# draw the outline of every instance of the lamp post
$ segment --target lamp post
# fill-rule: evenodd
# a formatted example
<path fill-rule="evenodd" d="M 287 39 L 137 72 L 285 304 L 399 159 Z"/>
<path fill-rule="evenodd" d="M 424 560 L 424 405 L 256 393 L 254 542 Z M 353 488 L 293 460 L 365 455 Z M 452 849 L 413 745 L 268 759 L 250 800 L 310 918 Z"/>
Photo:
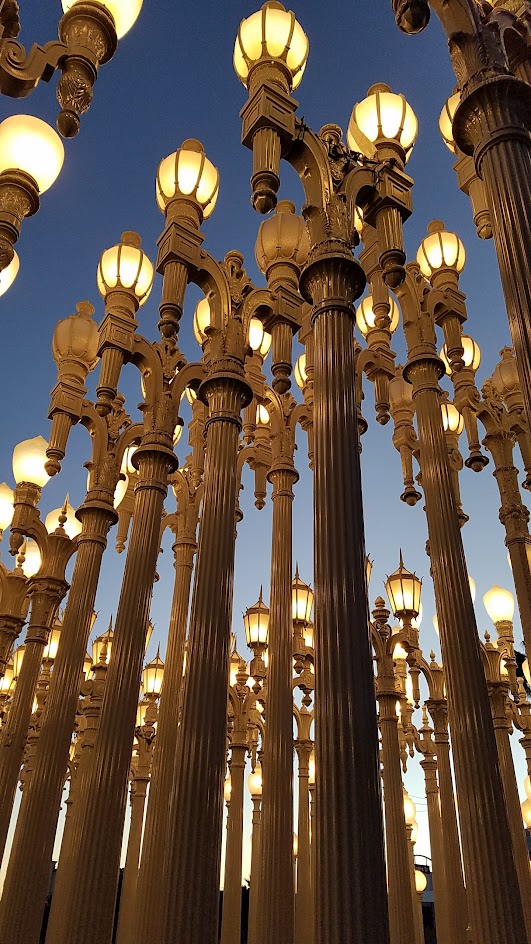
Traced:
<path fill-rule="evenodd" d="M 135 746 L 132 761 L 130 795 L 131 814 L 126 859 L 121 889 L 118 927 L 117 932 L 117 944 L 128 944 L 132 939 L 135 916 L 135 901 L 138 890 L 139 867 L 147 790 L 150 782 L 150 773 L 157 728 L 157 701 L 160 696 L 165 670 L 158 651 L 155 659 L 145 666 L 142 675 L 143 697 L 140 702 L 137 714 L 137 725 L 135 729 Z"/>
<path fill-rule="evenodd" d="M 28 610 L 29 602 L 27 595 L 27 580 L 18 559 L 15 568 L 11 571 L 7 569 L 3 563 L 0 566 L 0 677 L 4 674 L 11 650 L 23 627 Z"/>
<path fill-rule="evenodd" d="M 261 807 L 262 785 L 261 765 L 258 761 L 248 778 L 248 784 L 253 806 L 252 820 L 251 861 L 248 930 L 248 944 L 259 944 L 259 933 L 258 894 L 261 871 L 260 866 L 261 844 Z"/>
<path fill-rule="evenodd" d="M 379 722 L 381 734 L 387 859 L 390 934 L 391 944 L 408 944 L 414 937 L 414 916 L 410 890 L 409 857 L 405 827 L 404 808 L 396 709 L 397 697 L 394 668 L 394 653 L 397 642 L 388 625 L 389 613 L 382 598 L 377 597 L 373 614 L 373 646 L 375 650 L 377 673 L 376 693 L 379 706 Z M 417 589 L 417 585 L 413 583 L 412 588 Z M 415 602 L 418 608 L 420 598 Z"/>
<path fill-rule="evenodd" d="M 529 248 L 528 220 L 531 203 L 530 175 L 531 165 L 531 139 L 528 128 L 527 111 L 530 95 L 525 64 L 518 68 L 518 63 L 525 59 L 526 46 L 525 33 L 520 35 L 518 18 L 506 0 L 484 7 L 471 0 L 455 0 L 445 3 L 434 0 L 431 4 L 440 20 L 448 40 L 452 64 L 456 73 L 460 98 L 452 123 L 452 135 L 460 150 L 473 157 L 477 174 L 483 180 L 514 347 L 528 425 L 531 417 L 531 342 L 527 315 L 531 298 L 527 275 Z M 430 9 L 429 0 L 391 0 L 399 28 L 407 33 L 420 31 L 428 24 Z M 506 213 L 509 204 L 515 207 L 514 215 Z"/>
<path fill-rule="evenodd" d="M 315 582 L 319 615 L 316 628 L 316 667 L 318 714 L 316 737 L 319 805 L 317 819 L 317 943 L 337 944 L 343 940 L 385 942 L 388 936 L 386 908 L 367 909 L 364 903 L 374 894 L 383 904 L 386 898 L 372 665 L 367 629 L 369 617 L 367 603 L 353 339 L 353 301 L 360 295 L 365 279 L 351 251 L 354 228 L 346 183 L 351 163 L 334 164 L 335 179 L 328 153 L 339 146 L 338 128 L 327 125 L 317 137 L 295 118 L 296 103 L 290 93 L 300 82 L 308 54 L 308 40 L 294 16 L 276 2 L 264 4 L 260 12 L 242 22 L 236 43 L 234 61 L 237 74 L 248 88 L 249 98 L 242 112 L 244 144 L 253 150 L 252 201 L 258 212 L 267 212 L 276 205 L 281 155 L 299 171 L 306 196 L 305 218 L 309 227 L 311 251 L 300 281 L 301 294 L 312 304 L 315 473 Z M 374 218 L 385 226 L 384 217 L 389 219 L 385 264 L 390 271 L 401 258 L 401 245 L 394 246 L 399 210 L 375 201 Z M 334 743 L 352 743 L 353 752 L 335 763 Z M 362 820 L 374 838 L 370 845 L 363 843 L 358 831 Z M 339 790 L 338 777 L 352 784 L 348 792 Z"/>
<path fill-rule="evenodd" d="M 35 88 L 40 80 L 49 81 L 57 69 L 62 70 L 56 91 L 61 110 L 57 123 L 60 134 L 68 138 L 78 133 L 80 123 L 79 118 L 90 106 L 99 67 L 109 61 L 115 53 L 118 41 L 136 21 L 142 5 L 142 0 L 105 0 L 104 4 L 95 0 L 62 0 L 64 14 L 58 24 L 58 39 L 41 46 L 34 43 L 28 53 L 16 38 L 20 29 L 17 0 L 7 0 L 0 6 L 0 93 L 17 98 L 28 96 Z"/>
<path fill-rule="evenodd" d="M 410 895 L 413 907 L 414 917 L 414 938 L 415 944 L 423 944 L 423 940 L 424 936 L 421 910 L 419 910 L 419 900 L 417 894 L 414 858 L 414 847 L 418 832 L 418 825 L 416 819 L 416 807 L 414 803 L 411 799 L 405 787 L 403 789 L 403 801 L 408 849 L 409 863 Z"/>
<path fill-rule="evenodd" d="M 311 870 L 309 766 L 313 744 L 310 731 L 314 718 L 314 711 L 309 711 L 303 700 L 301 709 L 295 711 L 297 726 L 297 737 L 295 743 L 298 765 L 298 823 L 297 830 L 298 842 L 297 865 L 297 878 L 295 904 L 294 944 L 311 944 L 314 936 L 314 911 L 312 893 Z"/>

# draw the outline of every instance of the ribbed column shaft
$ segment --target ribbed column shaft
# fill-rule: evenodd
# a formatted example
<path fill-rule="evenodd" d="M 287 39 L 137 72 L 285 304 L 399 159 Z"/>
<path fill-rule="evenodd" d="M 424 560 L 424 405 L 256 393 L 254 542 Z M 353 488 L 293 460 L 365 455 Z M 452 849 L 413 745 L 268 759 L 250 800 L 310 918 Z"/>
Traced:
<path fill-rule="evenodd" d="M 475 118 L 478 128 L 482 125 L 482 137 L 475 154 L 475 167 L 484 183 L 492 226 L 493 236 L 499 267 L 528 425 L 531 429 L 531 323 L 528 315 L 531 310 L 531 283 L 529 279 L 531 264 L 531 137 L 523 127 L 518 128 L 517 110 L 523 114 L 524 106 L 513 101 L 518 95 L 517 83 L 513 81 L 506 90 L 499 82 L 499 90 L 484 88 L 480 106 L 476 108 L 476 116 L 481 107 L 486 113 L 482 122 Z M 487 145 L 484 134 L 493 135 Z"/>
<path fill-rule="evenodd" d="M 164 676 L 157 722 L 157 736 L 155 740 L 149 793 L 138 883 L 141 894 L 137 895 L 135 926 L 133 930 L 133 940 L 139 944 L 148 939 L 159 942 L 162 931 L 162 923 L 164 915 L 163 904 L 167 899 L 168 872 L 166 866 L 168 852 L 169 808 L 174 775 L 174 766 L 179 725 L 182 683 L 182 674 L 193 560 L 196 548 L 195 542 L 175 543 L 175 578 L 169 627 Z"/>
<path fill-rule="evenodd" d="M 297 884 L 295 902 L 295 944 L 312 944 L 314 936 L 314 912 L 312 898 L 311 880 L 309 786 L 309 761 L 312 748 L 311 742 L 298 742 L 296 746 L 298 758 L 298 831 Z"/>
<path fill-rule="evenodd" d="M 236 472 L 238 438 L 241 428 L 240 412 L 248 393 L 244 382 L 231 377 L 215 376 L 202 383 L 210 407 L 206 426 L 206 453 L 202 512 L 188 641 L 188 655 L 180 732 L 177 744 L 174 786 L 170 808 L 171 824 L 168 859 L 169 897 L 161 944 L 217 944 L 218 930 L 220 855 L 223 812 L 223 785 L 226 745 L 226 709 L 234 567 L 236 498 L 237 481 Z"/>
<path fill-rule="evenodd" d="M 242 877 L 243 815 L 245 760 L 246 744 L 232 744 L 230 770 L 231 778 L 231 794 L 228 812 L 222 918 L 221 944 L 240 944 L 241 937 Z"/>
<path fill-rule="evenodd" d="M 508 720 L 505 715 L 505 699 L 499 692 L 497 696 L 499 701 L 498 710 L 494 712 L 494 721 L 495 733 L 503 782 L 511 838 L 518 877 L 518 881 L 526 924 L 528 940 L 531 940 L 531 879 L 529 854 L 522 819 L 522 815 L 519 794 L 510 742 L 510 733 Z"/>
<path fill-rule="evenodd" d="M 102 556 L 106 545 L 106 533 L 115 516 L 113 509 L 88 508 L 83 509 L 84 530 L 80 536 L 70 591 L 64 615 L 60 642 L 46 698 L 46 707 L 37 743 L 32 774 L 24 788 L 0 906 L 0 941 L 4 944 L 38 944 L 45 901 L 48 892 L 50 867 L 67 766 L 72 733 L 79 696 L 82 668 L 91 627 Z"/>
<path fill-rule="evenodd" d="M 4 677 L 5 673 L 5 668 L 9 658 L 9 655 L 14 643 L 21 631 L 24 621 L 22 618 L 5 616 L 0 618 L 0 678 Z"/>
<path fill-rule="evenodd" d="M 474 940 L 483 944 L 524 944 L 526 936 L 512 848 L 504 839 L 509 827 L 492 721 L 475 620 L 441 417 L 437 359 L 415 359 L 408 367 L 416 410 L 430 549 L 431 568 L 439 617 L 442 654 L 445 667 L 449 710 L 469 913 Z"/>
<path fill-rule="evenodd" d="M 258 902 L 258 887 L 261 874 L 261 797 L 253 797 L 252 834 L 251 868 L 250 881 L 248 930 L 247 944 L 260 944 Z"/>
<path fill-rule="evenodd" d="M 85 776 L 80 784 L 78 800 L 72 813 L 73 842 L 68 851 L 68 861 L 63 863 L 63 884 L 55 887 L 46 944 L 109 944 L 113 924 L 128 780 L 148 619 L 159 544 L 159 530 L 168 472 L 171 467 L 167 448 L 144 445 L 138 449 L 139 479 L 135 491 L 135 505 L 132 528 L 117 614 L 110 661 L 96 744 Z"/>
<path fill-rule="evenodd" d="M 380 710 L 380 725 L 382 748 L 386 841 L 390 936 L 390 944 L 410 944 L 414 936 L 414 916 L 412 903 L 408 843 L 406 832 L 403 789 L 396 709 L 396 692 L 391 694 L 380 693 L 378 697 Z"/>
<path fill-rule="evenodd" d="M 437 782 L 437 762 L 433 759 L 422 759 L 420 764 L 424 771 L 432 867 L 432 877 L 435 907 L 435 914 L 438 944 L 455 944 L 455 939 L 451 938 L 448 917 L 450 909 L 454 905 L 449 900 L 447 893 L 444 856 L 442 842 L 441 817 L 439 803 L 439 794 Z"/>
<path fill-rule="evenodd" d="M 409 897 L 412 901 L 414 920 L 414 935 L 412 939 L 415 944 L 424 944 L 422 909 L 416 890 L 415 875 L 414 850 L 414 844 L 411 839 L 412 830 L 412 826 L 406 826 L 405 832 L 407 836 L 409 864 L 408 873 L 410 881 L 409 893 Z"/>
<path fill-rule="evenodd" d="M 44 648 L 47 642 L 49 630 L 58 606 L 66 591 L 67 584 L 60 581 L 49 581 L 45 578 L 37 578 L 40 584 L 34 587 L 31 593 L 31 609 L 30 622 L 26 633 L 24 657 L 6 722 L 0 741 L 0 857 L 3 855 L 24 752 L 35 691 L 41 667 Z"/>
<path fill-rule="evenodd" d="M 531 540 L 528 530 L 529 512 L 522 499 L 518 482 L 518 472 L 513 463 L 514 440 L 511 434 L 503 431 L 485 436 L 484 444 L 491 453 L 495 467 L 494 474 L 499 490 L 501 505 L 499 514 L 500 520 L 505 528 L 506 542 L 509 552 L 522 628 L 527 652 L 531 653 L 531 573 L 528 556 L 528 550 L 531 546 Z"/>
<path fill-rule="evenodd" d="M 316 709 L 316 944 L 385 944 L 389 940 L 376 711 L 365 572 L 365 552 L 360 460 L 356 405 L 352 307 L 340 301 L 351 297 L 350 275 L 340 266 L 327 266 L 326 281 L 319 265 L 312 283 L 312 297 L 319 306 L 314 312 L 314 424 L 315 458 L 314 502 Z"/>
<path fill-rule="evenodd" d="M 135 903 L 142 837 L 146 796 L 149 779 L 149 761 L 142 775 L 136 774 L 132 781 L 130 797 L 131 815 L 126 857 L 121 889 L 118 927 L 117 931 L 116 944 L 130 944 L 134 933 Z"/>
<path fill-rule="evenodd" d="M 292 599 L 292 521 L 293 483 L 299 477 L 293 468 L 279 468 L 270 470 L 269 478 L 273 486 L 273 511 L 272 534 L 267 694 L 267 722 L 264 738 L 263 792 L 262 807 L 262 904 L 264 920 L 261 932 L 262 944 L 293 944 L 294 912 L 293 837 L 293 776 Z"/>
<path fill-rule="evenodd" d="M 463 877 L 461 851 L 457 821 L 452 773 L 450 759 L 450 749 L 446 706 L 428 702 L 428 708 L 433 719 L 439 781 L 439 789 L 442 841 L 444 856 L 447 898 L 451 905 L 447 912 L 451 944 L 465 944 L 467 940 L 468 912 Z"/>

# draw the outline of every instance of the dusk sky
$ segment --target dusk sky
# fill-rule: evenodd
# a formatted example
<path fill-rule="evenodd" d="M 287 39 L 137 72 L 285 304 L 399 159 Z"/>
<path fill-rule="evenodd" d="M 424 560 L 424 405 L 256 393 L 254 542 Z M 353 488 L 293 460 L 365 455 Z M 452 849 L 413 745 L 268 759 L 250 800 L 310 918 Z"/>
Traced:
<path fill-rule="evenodd" d="M 11 456 L 17 441 L 40 434 L 49 436 L 48 398 L 57 376 L 50 349 L 55 322 L 74 312 L 76 302 L 89 298 L 100 321 L 104 309 L 96 285 L 96 270 L 101 252 L 118 241 L 123 230 L 138 230 L 145 251 L 154 262 L 163 220 L 154 200 L 157 164 L 189 137 L 199 138 L 220 173 L 220 195 L 213 215 L 203 226 L 205 248 L 220 260 L 230 248 L 243 251 L 248 272 L 258 286 L 264 283 L 254 261 L 254 244 L 261 219 L 250 206 L 251 152 L 242 146 L 239 112 L 248 94 L 232 69 L 232 52 L 239 21 L 259 7 L 243 0 L 181 2 L 146 0 L 136 25 L 120 42 L 114 61 L 101 69 L 89 112 L 83 117 L 79 137 L 65 143 L 65 163 L 58 181 L 43 197 L 39 214 L 24 222 L 18 248 L 21 267 L 16 283 L 0 300 L 5 401 L 1 421 L 0 479 L 12 485 Z M 468 253 L 460 285 L 469 298 L 467 330 L 483 350 L 477 385 L 490 375 L 509 336 L 493 244 L 477 239 L 468 200 L 458 189 L 450 155 L 438 132 L 438 115 L 455 82 L 442 30 L 434 15 L 428 29 L 420 36 L 403 36 L 395 25 L 390 0 L 299 0 L 294 12 L 311 40 L 308 64 L 296 96 L 306 123 L 315 130 L 332 121 L 346 129 L 353 104 L 364 98 L 370 84 L 384 82 L 405 95 L 419 119 L 419 136 L 407 168 L 414 180 L 414 213 L 403 229 L 408 258 L 413 260 L 428 223 L 437 217 L 461 237 Z M 383 592 L 382 580 L 397 567 L 401 546 L 406 566 L 424 578 L 421 646 L 428 657 L 431 648 L 441 653 L 432 625 L 434 606 L 425 547 L 427 535 L 422 501 L 411 510 L 398 500 L 402 490 L 400 459 L 391 442 L 392 422 L 382 429 L 375 421 L 373 387 L 365 380 L 363 413 L 369 424 L 362 453 L 367 548 L 374 560 L 370 601 Z M 498 495 L 491 464 L 479 476 L 465 469 L 461 476 L 463 506 L 470 519 L 463 532 L 469 570 L 477 584 L 476 609 L 480 633 L 492 628 L 481 598 L 495 582 L 514 591 L 498 514 Z M 241 501 L 244 519 L 238 528 L 233 626 L 242 656 L 246 650 L 240 613 L 257 599 L 260 583 L 268 600 L 271 507 L 255 510 L 252 477 L 246 474 Z M 82 465 L 90 456 L 88 434 L 82 428 L 74 430 L 63 472 L 45 487 L 41 503 L 43 516 L 69 495 L 74 507 L 84 499 L 86 478 Z M 308 470 L 306 444 L 301 433 L 296 461 L 301 478 L 296 488 L 294 550 L 302 578 L 313 584 L 311 474 Z M 61 0 L 26 0 L 21 5 L 23 43 L 55 39 Z M 155 630 L 149 653 L 164 649 L 172 587 L 171 542 L 166 539 L 151 611 Z M 111 535 L 97 601 L 99 633 L 117 607 L 117 589 L 126 554 L 117 557 Z M 0 119 L 18 111 L 56 122 L 55 78 L 24 100 L 0 98 Z M 161 280 L 157 275 L 154 290 L 139 316 L 140 332 L 155 341 Z M 198 291 L 188 291 L 180 345 L 190 361 L 200 357 L 190 326 Z M 280 197 L 303 203 L 302 189 L 291 166 L 282 163 Z M 141 395 L 137 370 L 127 366 L 120 387 L 133 414 Z M 406 355 L 401 326 L 392 341 L 401 363 Z M 421 781 L 410 772 L 406 778 L 412 794 L 420 795 Z M 519 747 L 518 777 L 523 799 L 524 755 Z M 177 449 L 181 462 L 188 452 L 184 435 Z M 428 852 L 424 829 L 420 829 L 419 852 Z M 5 539 L 1 559 L 11 561 Z M 516 616 L 515 639 L 520 644 L 521 634 Z M 97 369 L 89 380 L 93 392 Z"/>

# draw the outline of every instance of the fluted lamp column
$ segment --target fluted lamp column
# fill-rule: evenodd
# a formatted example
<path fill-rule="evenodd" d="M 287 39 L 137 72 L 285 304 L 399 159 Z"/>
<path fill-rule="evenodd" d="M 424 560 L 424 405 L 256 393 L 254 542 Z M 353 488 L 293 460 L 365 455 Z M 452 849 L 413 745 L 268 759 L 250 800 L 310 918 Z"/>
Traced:
<path fill-rule="evenodd" d="M 230 780 L 231 787 L 228 807 L 227 830 L 221 935 L 221 944 L 239 944 L 241 937 L 241 911 L 243 824 L 244 787 L 245 777 L 245 760 L 247 747 L 246 736 L 246 725 L 236 720 L 231 737 Z"/>
<path fill-rule="evenodd" d="M 252 817 L 251 864 L 249 903 L 248 934 L 248 944 L 259 944 L 260 940 L 259 934 L 260 918 L 258 911 L 258 888 L 261 878 L 261 812 L 262 780 L 261 765 L 258 761 L 248 779 L 248 785 L 251 796 L 253 808 Z"/>

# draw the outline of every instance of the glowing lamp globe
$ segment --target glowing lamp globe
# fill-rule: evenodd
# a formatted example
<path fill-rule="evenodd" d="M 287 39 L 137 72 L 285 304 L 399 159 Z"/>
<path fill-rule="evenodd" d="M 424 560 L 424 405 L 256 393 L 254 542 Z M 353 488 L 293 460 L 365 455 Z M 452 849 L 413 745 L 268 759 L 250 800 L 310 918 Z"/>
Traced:
<path fill-rule="evenodd" d="M 418 617 L 420 610 L 420 602 L 422 582 L 414 573 L 408 571 L 403 564 L 401 553 L 399 567 L 387 580 L 385 584 L 386 591 L 394 616 L 398 619 L 414 619 Z"/>
<path fill-rule="evenodd" d="M 84 659 L 83 666 L 83 675 L 87 681 L 92 674 L 93 670 L 93 662 L 91 657 L 89 653 L 87 652 Z"/>
<path fill-rule="evenodd" d="M 175 198 L 194 203 L 199 209 L 203 219 L 208 218 L 214 210 L 219 190 L 219 171 L 206 157 L 202 143 L 194 139 L 186 139 L 178 150 L 162 160 L 158 168 L 156 184 L 156 194 L 157 204 L 162 212 Z"/>
<path fill-rule="evenodd" d="M 426 890 L 427 884 L 427 878 L 424 872 L 423 872 L 415 868 L 415 886 L 417 894 L 421 895 Z"/>
<path fill-rule="evenodd" d="M 230 773 L 226 778 L 224 782 L 224 799 L 227 804 L 231 803 L 230 802 L 232 789 L 231 778 Z"/>
<path fill-rule="evenodd" d="M 14 677 L 14 671 L 13 660 L 5 665 L 4 674 L 0 679 L 0 694 L 4 694 L 8 693 L 11 687 Z"/>
<path fill-rule="evenodd" d="M 527 799 L 531 801 L 531 778 L 528 774 L 524 780 L 524 787 L 526 794 Z"/>
<path fill-rule="evenodd" d="M 531 799 L 527 799 L 521 804 L 522 816 L 525 825 L 527 829 L 531 829 Z"/>
<path fill-rule="evenodd" d="M 415 804 L 409 795 L 405 787 L 404 786 L 403 791 L 404 812 L 406 825 L 412 826 L 416 819 L 416 806 Z"/>
<path fill-rule="evenodd" d="M 463 352 L 463 360 L 465 368 L 470 368 L 475 371 L 479 368 L 481 361 L 481 352 L 479 347 L 473 339 L 466 335 L 461 335 L 461 341 Z M 452 369 L 447 356 L 447 348 L 445 343 L 442 348 L 439 355 L 443 361 L 447 375 L 452 375 Z"/>
<path fill-rule="evenodd" d="M 476 583 L 474 579 L 470 575 L 468 578 L 469 581 L 470 591 L 473 604 L 475 602 L 476 592 Z"/>
<path fill-rule="evenodd" d="M 248 787 L 252 798 L 255 799 L 262 797 L 262 772 L 260 763 L 257 763 L 252 773 L 248 777 Z"/>
<path fill-rule="evenodd" d="M 252 649 L 258 646 L 266 646 L 268 642 L 269 609 L 263 601 L 262 596 L 261 590 L 257 603 L 247 609 L 243 617 L 247 643 L 248 647 Z"/>
<path fill-rule="evenodd" d="M 43 659 L 45 659 L 53 661 L 56 657 L 61 634 L 62 626 L 61 622 L 56 620 L 50 632 L 47 644 L 43 652 Z"/>
<path fill-rule="evenodd" d="M 110 627 L 106 631 L 94 640 L 92 646 L 92 658 L 93 666 L 95 667 L 100 663 L 100 659 L 105 646 L 106 648 L 105 664 L 109 664 L 114 632 Z"/>
<path fill-rule="evenodd" d="M 528 685 L 531 686 L 531 673 L 528 659 L 525 659 L 522 665 L 522 669 L 523 673 Z"/>
<path fill-rule="evenodd" d="M 303 389 L 307 381 L 306 362 L 306 354 L 303 352 L 299 357 L 296 362 L 294 369 L 294 374 L 295 380 L 299 388 Z"/>
<path fill-rule="evenodd" d="M 434 614 L 433 618 L 432 616 L 432 621 L 435 632 L 438 637 L 440 635 L 439 628 L 438 614 Z"/>
<path fill-rule="evenodd" d="M 371 87 L 366 98 L 361 102 L 354 105 L 347 132 L 347 142 L 350 149 L 361 153 L 371 159 L 375 158 L 379 146 L 383 144 L 393 144 L 399 147 L 403 153 L 407 162 L 418 134 L 418 122 L 413 110 L 402 94 L 393 94 L 387 85 L 380 83 Z"/>
<path fill-rule="evenodd" d="M 315 777 L 316 773 L 315 762 L 315 754 L 313 749 L 312 749 L 309 760 L 308 771 L 308 776 L 309 786 L 315 786 Z"/>
<path fill-rule="evenodd" d="M 460 101 L 460 93 L 458 92 L 448 98 L 441 111 L 439 119 L 439 129 L 444 142 L 451 152 L 457 154 L 457 147 L 453 137 L 453 132 L 452 128 L 454 116 Z"/>
<path fill-rule="evenodd" d="M 120 243 L 104 251 L 101 257 L 97 274 L 97 282 L 99 291 L 103 298 L 114 291 L 123 291 L 134 294 L 139 308 L 146 302 L 152 288 L 154 276 L 154 268 L 148 257 L 140 248 L 141 241 L 139 235 L 131 231 L 127 231 L 122 234 Z"/>
<path fill-rule="evenodd" d="M 256 412 L 256 426 L 265 426 L 269 424 L 270 420 L 270 416 L 268 411 L 266 407 L 262 404 L 258 404 Z"/>
<path fill-rule="evenodd" d="M 448 401 L 441 402 L 441 411 L 444 431 L 447 432 L 455 433 L 459 436 L 463 430 L 464 426 L 464 419 L 460 412 L 454 404 Z"/>
<path fill-rule="evenodd" d="M 134 24 L 138 17 L 142 6 L 143 0 L 98 0 L 108 11 L 113 17 L 116 29 L 116 34 L 118 39 L 122 38 Z M 66 12 L 82 0 L 62 0 L 63 11 Z"/>
<path fill-rule="evenodd" d="M 40 569 L 42 561 L 41 553 L 38 546 L 35 541 L 27 539 L 20 551 L 24 553 L 25 557 L 24 561 L 21 566 L 24 574 L 27 578 L 34 576 Z"/>
<path fill-rule="evenodd" d="M 142 678 L 143 678 L 143 687 L 145 695 L 159 695 L 161 691 L 162 687 L 164 672 L 164 663 L 160 658 L 158 651 L 155 659 L 144 667 Z"/>
<path fill-rule="evenodd" d="M 396 663 L 396 661 L 405 661 L 407 658 L 407 652 L 401 643 L 396 643 L 393 650 L 393 659 Z"/>
<path fill-rule="evenodd" d="M 54 359 L 58 365 L 68 359 L 73 368 L 76 363 L 81 363 L 87 372 L 93 369 L 98 361 L 99 332 L 97 324 L 92 318 L 95 309 L 90 302 L 84 301 L 77 303 L 77 312 L 58 322 L 54 331 L 52 343 L 52 352 Z"/>
<path fill-rule="evenodd" d="M 314 595 L 309 585 L 306 584 L 300 579 L 297 567 L 295 577 L 292 582 L 292 620 L 306 623 L 310 621 Z"/>
<path fill-rule="evenodd" d="M 116 510 L 123 500 L 127 491 L 128 485 L 128 476 L 124 474 L 124 478 L 118 480 L 115 490 L 113 501 L 113 505 Z"/>
<path fill-rule="evenodd" d="M 14 650 L 13 655 L 13 679 L 17 680 L 20 674 L 25 652 L 25 645 L 21 645 Z"/>
<path fill-rule="evenodd" d="M 41 435 L 32 439 L 23 441 L 16 446 L 13 452 L 13 473 L 16 483 L 31 483 L 42 488 L 49 481 L 49 476 L 45 469 L 45 464 L 47 460 L 46 450 L 48 449 L 48 444 Z"/>
<path fill-rule="evenodd" d="M 64 149 L 61 139 L 54 129 L 41 119 L 27 115 L 12 115 L 0 123 L 0 173 L 7 170 L 20 170 L 34 179 L 40 193 L 44 193 L 54 183 L 60 172 L 64 159 Z"/>
<path fill-rule="evenodd" d="M 211 322 L 211 314 L 210 305 L 208 299 L 205 297 L 198 302 L 195 309 L 193 321 L 193 329 L 195 338 L 198 344 L 202 347 L 207 337 L 206 331 Z"/>
<path fill-rule="evenodd" d="M 137 471 L 132 463 L 132 458 L 138 447 L 138 444 L 133 444 L 125 448 L 120 469 L 121 473 L 127 476 L 135 474 Z"/>
<path fill-rule="evenodd" d="M 241 21 L 235 44 L 233 60 L 235 72 L 242 83 L 246 85 L 251 70 L 258 62 L 272 60 L 285 64 L 290 77 L 292 90 L 297 88 L 302 79 L 307 60 L 310 42 L 292 11 L 287 12 L 281 3 L 269 0 L 255 13 Z"/>
<path fill-rule="evenodd" d="M 365 297 L 356 309 L 356 323 L 360 331 L 365 338 L 368 332 L 376 327 L 376 317 L 373 308 L 373 299 L 371 295 Z M 398 326 L 400 312 L 398 306 L 394 300 L 390 296 L 389 300 L 390 306 L 389 314 L 390 322 L 388 329 L 392 334 Z"/>
<path fill-rule="evenodd" d="M 10 526 L 14 513 L 14 507 L 13 503 L 14 499 L 14 492 L 5 482 L 0 485 L 0 533 Z"/>
<path fill-rule="evenodd" d="M 67 520 L 62 525 L 68 537 L 72 539 L 78 535 L 82 529 L 82 523 L 76 517 L 75 510 L 67 501 L 66 506 L 56 509 L 49 513 L 45 520 L 45 526 L 49 533 L 54 532 L 59 526 L 59 517 L 65 515 Z"/>
<path fill-rule="evenodd" d="M 20 262 L 18 254 L 14 252 L 13 257 L 9 265 L 0 272 L 0 296 L 6 293 L 15 280 L 19 270 Z"/>
<path fill-rule="evenodd" d="M 261 321 L 259 318 L 254 317 L 250 319 L 249 330 L 249 344 L 252 350 L 257 353 L 264 359 L 269 351 L 272 341 L 272 337 L 270 333 L 265 330 Z"/>
<path fill-rule="evenodd" d="M 494 585 L 491 589 L 486 592 L 483 597 L 483 602 L 488 615 L 495 625 L 500 622 L 512 622 L 514 611 L 514 597 L 509 591 L 498 586 Z"/>
<path fill-rule="evenodd" d="M 430 280 L 439 272 L 445 270 L 452 270 L 458 274 L 462 271 L 466 258 L 464 246 L 462 242 L 456 234 L 448 232 L 444 229 L 444 224 L 438 219 L 428 225 L 428 236 L 424 238 L 417 253 L 417 262 L 423 275 Z"/>

